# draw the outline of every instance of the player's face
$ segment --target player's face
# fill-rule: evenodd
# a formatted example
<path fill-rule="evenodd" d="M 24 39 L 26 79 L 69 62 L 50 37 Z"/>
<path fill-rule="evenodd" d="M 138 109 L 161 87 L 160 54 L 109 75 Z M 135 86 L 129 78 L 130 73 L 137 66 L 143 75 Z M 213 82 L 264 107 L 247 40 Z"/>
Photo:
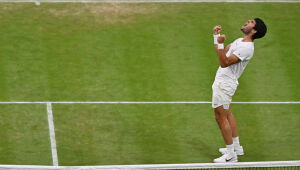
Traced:
<path fill-rule="evenodd" d="M 255 20 L 248 20 L 241 28 L 241 30 L 244 34 L 248 35 L 252 30 L 256 23 L 255 24 Z"/>

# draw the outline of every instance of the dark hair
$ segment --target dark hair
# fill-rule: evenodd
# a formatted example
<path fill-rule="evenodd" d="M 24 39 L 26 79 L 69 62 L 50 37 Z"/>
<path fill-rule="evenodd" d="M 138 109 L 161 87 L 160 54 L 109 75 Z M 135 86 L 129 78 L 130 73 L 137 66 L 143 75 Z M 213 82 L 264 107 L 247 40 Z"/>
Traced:
<path fill-rule="evenodd" d="M 255 29 L 257 31 L 252 37 L 253 41 L 255 39 L 258 39 L 264 37 L 265 33 L 266 35 L 267 29 L 267 28 L 264 22 L 259 18 L 256 18 L 254 19 L 256 23 L 254 27 L 252 28 Z"/>

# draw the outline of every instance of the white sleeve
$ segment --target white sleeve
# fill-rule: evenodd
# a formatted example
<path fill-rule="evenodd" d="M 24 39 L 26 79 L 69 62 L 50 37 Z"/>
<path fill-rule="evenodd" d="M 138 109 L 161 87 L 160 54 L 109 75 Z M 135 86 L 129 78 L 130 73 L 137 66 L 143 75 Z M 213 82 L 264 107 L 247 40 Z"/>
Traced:
<path fill-rule="evenodd" d="M 249 57 L 250 57 L 251 51 L 251 49 L 250 48 L 242 47 L 240 48 L 239 48 L 232 53 L 237 56 L 241 61 L 243 61 Z"/>

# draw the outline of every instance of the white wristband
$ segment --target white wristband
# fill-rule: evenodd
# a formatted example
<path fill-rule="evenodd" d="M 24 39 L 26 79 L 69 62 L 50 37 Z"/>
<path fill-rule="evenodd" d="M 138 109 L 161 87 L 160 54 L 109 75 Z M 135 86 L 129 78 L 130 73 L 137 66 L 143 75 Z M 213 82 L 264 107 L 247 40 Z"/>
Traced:
<path fill-rule="evenodd" d="M 218 49 L 224 49 L 224 44 L 222 43 L 223 44 L 218 44 Z"/>
<path fill-rule="evenodd" d="M 220 35 L 221 34 L 215 34 L 213 35 L 214 39 L 214 44 L 217 45 L 218 43 L 218 41 L 217 40 Z"/>

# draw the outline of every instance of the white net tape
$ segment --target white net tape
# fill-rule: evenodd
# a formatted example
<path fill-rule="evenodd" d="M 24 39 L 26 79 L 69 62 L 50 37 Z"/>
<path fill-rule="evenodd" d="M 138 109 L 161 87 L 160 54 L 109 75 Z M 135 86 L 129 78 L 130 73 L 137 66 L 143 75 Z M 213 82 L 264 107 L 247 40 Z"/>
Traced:
<path fill-rule="evenodd" d="M 19 170 L 21 169 L 26 170 L 33 169 L 56 170 L 85 170 L 90 169 L 88 170 L 109 169 L 201 169 L 224 168 L 236 168 L 259 167 L 291 167 L 300 168 L 300 161 L 271 161 L 267 162 L 250 162 L 228 163 L 203 163 L 181 164 L 156 164 L 134 165 L 115 165 L 93 166 L 45 166 L 23 165 L 0 165 L 0 169 L 7 170 Z"/>

